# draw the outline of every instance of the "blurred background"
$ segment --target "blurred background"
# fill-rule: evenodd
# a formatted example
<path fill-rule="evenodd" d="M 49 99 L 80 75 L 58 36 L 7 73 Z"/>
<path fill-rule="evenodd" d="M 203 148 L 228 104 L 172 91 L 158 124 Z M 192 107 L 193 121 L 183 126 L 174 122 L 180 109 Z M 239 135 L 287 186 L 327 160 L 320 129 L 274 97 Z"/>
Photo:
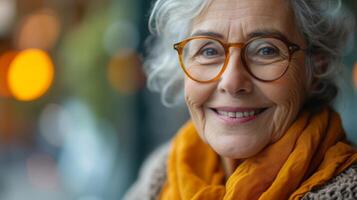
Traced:
<path fill-rule="evenodd" d="M 188 118 L 187 110 L 183 107 L 169 108 L 162 107 L 159 94 L 150 93 L 145 86 L 146 79 L 142 69 L 143 48 L 145 39 L 148 34 L 147 25 L 148 13 L 152 4 L 151 0 L 0 0 L 0 200 L 21 200 L 25 199 L 48 200 L 109 200 L 120 199 L 129 186 L 136 179 L 138 170 L 145 157 L 162 142 L 167 141 Z M 344 125 L 350 141 L 357 144 L 357 41 L 351 41 L 345 53 L 344 61 L 345 66 L 340 83 L 341 93 L 335 107 L 341 112 Z M 345 0 L 345 4 L 353 13 L 357 12 L 357 0 Z"/>

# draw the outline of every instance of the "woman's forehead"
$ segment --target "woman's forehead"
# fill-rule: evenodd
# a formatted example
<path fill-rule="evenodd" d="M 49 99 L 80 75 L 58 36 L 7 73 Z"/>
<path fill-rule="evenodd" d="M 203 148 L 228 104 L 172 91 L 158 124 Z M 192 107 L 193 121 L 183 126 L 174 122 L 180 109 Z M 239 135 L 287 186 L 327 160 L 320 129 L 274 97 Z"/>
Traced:
<path fill-rule="evenodd" d="M 244 38 L 234 38 L 237 39 L 244 39 L 253 32 L 264 30 L 268 30 L 274 32 L 280 32 L 285 35 L 288 34 L 295 34 L 290 31 L 294 28 L 294 18 L 291 11 L 287 5 L 286 0 L 222 0 L 218 1 L 213 1 L 198 17 L 194 19 L 191 31 L 191 35 L 197 32 L 216 32 L 226 37 L 230 37 L 235 36 Z"/>

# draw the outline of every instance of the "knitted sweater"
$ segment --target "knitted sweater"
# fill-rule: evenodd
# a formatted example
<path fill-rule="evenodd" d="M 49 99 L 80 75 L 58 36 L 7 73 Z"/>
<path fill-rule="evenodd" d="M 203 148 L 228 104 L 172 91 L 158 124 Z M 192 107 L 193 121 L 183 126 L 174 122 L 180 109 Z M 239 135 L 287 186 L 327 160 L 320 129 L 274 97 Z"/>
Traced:
<path fill-rule="evenodd" d="M 156 200 L 160 192 L 161 188 L 164 183 L 166 179 L 166 162 L 170 146 L 169 142 L 156 150 L 150 155 L 143 165 L 142 169 L 140 170 L 138 179 L 131 187 L 125 195 L 123 200 Z M 353 165 L 324 185 L 309 192 L 305 194 L 302 200 L 357 200 L 357 165 Z"/>

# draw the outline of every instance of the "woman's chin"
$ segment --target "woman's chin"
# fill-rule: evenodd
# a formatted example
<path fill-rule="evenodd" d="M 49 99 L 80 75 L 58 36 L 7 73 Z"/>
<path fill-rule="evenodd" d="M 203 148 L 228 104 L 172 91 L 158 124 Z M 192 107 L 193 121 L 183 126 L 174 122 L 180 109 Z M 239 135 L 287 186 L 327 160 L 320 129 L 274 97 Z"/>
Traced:
<path fill-rule="evenodd" d="M 251 157 L 260 152 L 268 143 L 269 142 L 263 142 L 268 140 L 257 140 L 257 138 L 246 136 L 248 135 L 242 136 L 236 136 L 230 135 L 228 136 L 219 136 L 215 138 L 214 137 L 210 138 L 210 137 L 206 138 L 207 141 L 214 151 L 221 156 L 228 158 L 235 159 L 242 159 L 246 158 Z"/>

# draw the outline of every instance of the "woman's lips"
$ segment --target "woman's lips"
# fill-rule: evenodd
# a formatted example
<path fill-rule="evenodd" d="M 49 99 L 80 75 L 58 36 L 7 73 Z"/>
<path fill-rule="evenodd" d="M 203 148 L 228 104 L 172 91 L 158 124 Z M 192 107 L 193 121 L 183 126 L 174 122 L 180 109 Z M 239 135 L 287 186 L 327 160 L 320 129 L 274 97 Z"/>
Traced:
<path fill-rule="evenodd" d="M 259 115 L 267 109 L 268 108 L 251 108 L 231 107 L 219 107 L 215 108 L 211 108 L 211 109 L 215 114 L 223 123 L 231 125 L 240 124 L 246 123 L 256 119 Z"/>

